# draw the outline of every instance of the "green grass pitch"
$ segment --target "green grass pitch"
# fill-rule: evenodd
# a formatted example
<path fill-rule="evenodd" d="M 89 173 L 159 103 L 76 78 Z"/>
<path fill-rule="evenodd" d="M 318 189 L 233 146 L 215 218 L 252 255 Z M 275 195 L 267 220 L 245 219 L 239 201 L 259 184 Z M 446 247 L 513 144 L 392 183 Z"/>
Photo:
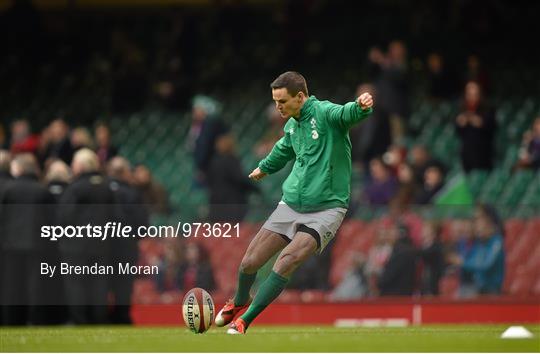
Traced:
<path fill-rule="evenodd" d="M 260 326 L 254 325 L 245 336 L 233 336 L 224 334 L 225 329 L 212 327 L 207 333 L 200 335 L 193 334 L 183 327 L 134 327 L 118 326 L 54 327 L 37 327 L 1 328 L 1 352 L 186 352 L 377 352 L 540 352 L 540 325 L 525 326 L 536 335 L 531 339 L 500 339 L 500 334 L 509 326 L 501 325 L 460 325 L 414 326 L 402 328 L 337 328 L 326 326 Z"/>

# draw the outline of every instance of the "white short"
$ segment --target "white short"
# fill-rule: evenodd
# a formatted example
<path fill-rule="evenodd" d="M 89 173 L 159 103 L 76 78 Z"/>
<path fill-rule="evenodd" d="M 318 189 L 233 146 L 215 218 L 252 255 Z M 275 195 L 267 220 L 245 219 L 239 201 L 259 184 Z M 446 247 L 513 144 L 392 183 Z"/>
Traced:
<path fill-rule="evenodd" d="M 318 251 L 320 254 L 332 238 L 333 239 L 345 216 L 347 209 L 343 208 L 333 208 L 311 213 L 301 213 L 297 212 L 281 201 L 262 227 L 268 230 L 279 234 L 286 237 L 288 240 L 292 240 L 298 231 L 306 232 L 315 237 L 318 245 Z"/>

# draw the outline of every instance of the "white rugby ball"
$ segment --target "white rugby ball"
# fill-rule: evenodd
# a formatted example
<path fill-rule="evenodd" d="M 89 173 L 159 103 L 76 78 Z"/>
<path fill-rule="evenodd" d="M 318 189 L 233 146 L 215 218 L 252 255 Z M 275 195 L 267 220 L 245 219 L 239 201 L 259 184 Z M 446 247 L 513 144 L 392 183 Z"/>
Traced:
<path fill-rule="evenodd" d="M 195 333 L 204 333 L 209 329 L 214 320 L 215 309 L 213 300 L 208 292 L 201 288 L 193 288 L 185 294 L 182 304 L 182 313 L 185 324 L 189 330 Z"/>

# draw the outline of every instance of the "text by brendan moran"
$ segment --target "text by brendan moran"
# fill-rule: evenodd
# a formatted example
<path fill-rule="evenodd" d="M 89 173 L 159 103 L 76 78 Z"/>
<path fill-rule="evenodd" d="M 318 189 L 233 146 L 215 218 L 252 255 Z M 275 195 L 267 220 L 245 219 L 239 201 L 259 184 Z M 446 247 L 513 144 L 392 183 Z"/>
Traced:
<path fill-rule="evenodd" d="M 145 266 L 133 265 L 127 262 L 122 263 L 120 262 L 114 265 L 106 265 L 95 263 L 92 265 L 75 265 L 64 262 L 57 264 L 51 264 L 42 262 L 40 265 L 40 271 L 41 275 L 51 277 L 58 275 L 94 275 L 98 276 L 103 275 L 145 275 L 158 274 L 158 266 L 154 265 L 150 266 L 149 265 Z"/>

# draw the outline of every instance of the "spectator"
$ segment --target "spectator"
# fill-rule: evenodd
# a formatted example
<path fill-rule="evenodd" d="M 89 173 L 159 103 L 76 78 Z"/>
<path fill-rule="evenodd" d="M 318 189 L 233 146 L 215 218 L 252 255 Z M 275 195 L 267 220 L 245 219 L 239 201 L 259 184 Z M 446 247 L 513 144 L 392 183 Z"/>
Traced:
<path fill-rule="evenodd" d="M 124 158 L 118 156 L 111 159 L 107 167 L 107 172 L 110 179 L 109 185 L 115 196 L 117 215 L 122 225 L 130 226 L 134 230 L 138 230 L 140 226 L 148 226 L 149 222 L 147 209 L 138 190 L 130 185 L 132 180 L 130 163 Z M 131 304 L 131 296 L 133 288 L 134 275 L 119 275 L 114 277 L 114 281 L 110 285 L 111 291 L 114 297 L 115 301 L 114 307 L 110 314 L 110 319 L 112 323 L 117 323 L 128 324 L 132 323 L 130 312 Z M 137 264 L 138 256 L 138 240 L 134 238 L 116 239 L 111 242 L 111 250 L 109 264 L 128 263 L 133 265 Z"/>
<path fill-rule="evenodd" d="M 407 61 L 407 49 L 404 43 L 398 40 L 394 40 L 388 44 L 388 53 L 385 55 L 375 49 L 370 52 L 370 60 L 379 73 L 378 78 L 375 83 L 379 98 L 379 102 L 378 106 L 390 115 L 390 119 L 392 135 L 392 141 L 399 144 L 404 135 L 405 123 L 409 113 L 408 100 L 409 102 L 409 85 Z"/>
<path fill-rule="evenodd" d="M 86 147 L 75 153 L 72 164 L 74 180 L 65 190 L 60 200 L 58 213 L 61 225 L 84 226 L 89 224 L 93 226 L 98 225 L 103 227 L 106 223 L 117 220 L 116 211 L 114 207 L 115 197 L 106 179 L 100 172 L 100 165 L 97 155 Z M 108 323 L 107 305 L 108 279 L 104 276 L 83 277 L 74 275 L 64 277 L 66 288 L 67 303 L 69 307 L 71 321 L 76 324 Z M 79 238 L 77 239 L 64 239 L 60 244 L 60 249 L 63 261 L 69 264 L 91 266 L 95 264 L 107 265 L 111 242 L 98 242 L 90 238 Z"/>
<path fill-rule="evenodd" d="M 493 145 L 496 123 L 493 112 L 484 102 L 479 84 L 471 81 L 466 84 L 465 89 L 464 102 L 462 108 L 462 112 L 456 117 L 456 129 L 458 136 L 461 141 L 461 159 L 463 168 L 467 173 L 474 169 L 488 170 L 492 169 L 494 156 Z"/>
<path fill-rule="evenodd" d="M 369 287 L 367 279 L 364 272 L 366 263 L 366 256 L 362 253 L 356 252 L 351 254 L 352 262 L 351 267 L 346 272 L 343 278 L 330 294 L 330 299 L 333 301 L 348 301 L 360 299 L 368 295 Z"/>
<path fill-rule="evenodd" d="M 44 179 L 47 186 L 48 191 L 53 195 L 56 201 L 60 201 L 59 200 L 70 182 L 72 177 L 70 167 L 61 160 L 57 159 L 50 163 L 46 170 Z"/>
<path fill-rule="evenodd" d="M 268 105 L 266 112 L 267 117 L 269 125 L 261 139 L 257 143 L 254 149 L 254 154 L 260 159 L 264 158 L 270 152 L 274 145 L 284 134 L 283 129 L 284 125 L 283 119 L 280 114 L 276 107 L 275 102 Z"/>
<path fill-rule="evenodd" d="M 39 135 L 31 133 L 30 125 L 28 121 L 24 119 L 13 121 L 11 128 L 11 137 L 10 150 L 12 154 L 25 153 L 36 153 L 39 143 Z"/>
<path fill-rule="evenodd" d="M 0 148 L 0 199 L 3 192 L 9 181 L 11 181 L 12 177 L 10 173 L 11 155 L 8 150 L 1 150 Z"/>
<path fill-rule="evenodd" d="M 192 86 L 189 81 L 189 73 L 185 72 L 185 67 L 181 57 L 177 55 L 172 56 L 160 60 L 160 67 L 155 80 L 153 91 L 155 97 L 160 104 L 167 108 L 175 110 L 185 110 L 189 104 L 190 91 Z"/>
<path fill-rule="evenodd" d="M 71 132 L 70 141 L 72 147 L 74 152 L 78 151 L 79 149 L 86 148 L 94 150 L 94 142 L 90 133 L 85 127 L 77 127 Z"/>
<path fill-rule="evenodd" d="M 168 214 L 171 210 L 167 191 L 152 175 L 150 171 L 146 166 L 141 164 L 135 167 L 133 175 L 134 185 L 139 189 L 142 194 L 142 199 L 144 203 L 148 207 L 151 214 Z"/>
<path fill-rule="evenodd" d="M 113 84 L 111 96 L 111 107 L 114 113 L 130 113 L 142 109 L 147 97 L 148 82 L 147 78 L 144 52 L 140 49 L 136 43 L 132 40 L 123 32 L 117 30 L 112 33 L 111 38 L 111 44 L 114 57 L 115 55 L 113 66 Z"/>
<path fill-rule="evenodd" d="M 235 152 L 235 140 L 229 133 L 218 138 L 216 142 L 216 148 L 217 152 L 210 163 L 208 178 L 210 209 L 209 219 L 213 222 L 241 222 L 247 213 L 248 209 L 248 196 L 250 192 L 257 192 L 258 188 L 254 185 L 244 172 L 242 168 L 241 163 Z"/>
<path fill-rule="evenodd" d="M 419 253 L 420 258 L 423 262 L 423 268 L 421 280 L 421 293 L 424 295 L 439 295 L 439 282 L 443 274 L 445 266 L 444 253 L 443 246 L 441 240 L 441 225 L 434 221 L 428 221 L 424 223 L 422 231 L 422 247 Z"/>
<path fill-rule="evenodd" d="M 444 184 L 444 174 L 440 167 L 436 165 L 433 165 L 428 167 L 425 171 L 424 176 L 424 180 L 422 186 L 418 192 L 415 199 L 415 204 L 430 204 L 433 198 L 442 188 Z"/>
<path fill-rule="evenodd" d="M 526 131 L 523 135 L 521 147 L 519 153 L 518 160 L 514 168 L 515 169 L 530 168 L 536 170 L 540 168 L 540 116 L 534 120 L 533 125 L 531 130 Z"/>
<path fill-rule="evenodd" d="M 352 158 L 354 163 L 362 162 L 364 166 L 368 165 L 370 160 L 378 156 L 382 156 L 388 149 L 391 143 L 390 123 L 388 113 L 382 108 L 374 110 L 371 117 L 360 125 L 355 126 L 349 131 L 352 144 Z M 373 84 L 367 83 L 358 86 L 356 93 L 357 97 L 364 92 L 369 92 L 377 101 L 377 93 Z"/>
<path fill-rule="evenodd" d="M 206 250 L 202 245 L 194 243 L 188 243 L 185 249 L 185 261 L 180 265 L 178 274 L 177 283 L 179 289 L 186 291 L 195 287 L 201 287 L 210 292 L 215 289 L 215 284 L 213 272 L 210 262 L 209 256 Z"/>
<path fill-rule="evenodd" d="M 229 129 L 222 120 L 218 117 L 219 109 L 218 102 L 209 97 L 198 95 L 193 99 L 192 118 L 192 124 L 188 134 L 188 147 L 193 153 L 195 166 L 197 173 L 195 182 L 199 186 L 206 186 L 206 181 L 209 164 L 215 153 L 215 144 L 218 137 L 226 133 Z"/>
<path fill-rule="evenodd" d="M 399 185 L 397 192 L 393 199 L 391 203 L 394 208 L 397 208 L 397 211 L 403 211 L 407 206 L 413 202 L 415 197 L 418 193 L 419 186 L 416 182 L 414 177 L 413 170 L 409 164 L 404 163 L 399 166 L 398 171 L 397 177 Z"/>
<path fill-rule="evenodd" d="M 56 158 L 65 162 L 66 164 L 70 165 L 73 155 L 73 148 L 70 141 L 69 131 L 69 127 L 63 119 L 56 119 L 51 122 L 47 128 L 47 142 L 45 146 L 43 161 L 46 163 L 47 159 Z"/>
<path fill-rule="evenodd" d="M 459 266 L 464 270 L 472 274 L 475 290 L 480 294 L 500 294 L 502 287 L 504 276 L 504 268 L 505 260 L 504 243 L 502 231 L 500 227 L 500 220 L 497 213 L 493 207 L 485 205 L 479 205 L 475 212 L 474 225 L 474 229 L 477 239 L 467 257 L 462 258 L 454 254 L 450 257 L 450 261 L 454 264 Z"/>
<path fill-rule="evenodd" d="M 307 290 L 322 290 L 327 291 L 330 287 L 328 280 L 329 278 L 329 273 L 331 266 L 331 260 L 332 248 L 334 244 L 333 241 L 327 245 L 327 251 L 329 251 L 319 255 L 313 255 L 307 259 L 304 263 L 299 266 L 289 282 L 288 287 L 292 289 Z"/>
<path fill-rule="evenodd" d="M 452 234 L 453 248 L 455 252 L 457 252 L 460 257 L 466 258 L 468 254 L 471 250 L 474 245 L 475 238 L 472 220 L 468 219 L 456 219 L 452 224 L 451 232 Z"/>
<path fill-rule="evenodd" d="M 482 66 L 479 56 L 475 54 L 470 54 L 467 58 L 464 79 L 464 83 L 472 81 L 477 82 L 480 86 L 483 91 L 489 93 L 491 86 L 491 81 L 488 74 Z"/>
<path fill-rule="evenodd" d="M 406 147 L 399 144 L 392 144 L 388 149 L 388 151 L 383 154 L 382 158 L 385 164 L 390 168 L 392 175 L 397 175 L 398 171 L 400 165 L 404 163 L 406 159 L 407 151 Z"/>
<path fill-rule="evenodd" d="M 39 167 L 35 156 L 29 153 L 23 153 L 15 156 L 11 163 L 11 174 L 14 178 L 5 189 L 0 201 L 2 208 L 2 217 L 0 221 L 0 228 L 2 256 L 2 284 L 1 288 L 3 308 L 3 323 L 9 325 L 42 324 L 58 322 L 59 312 L 50 313 L 45 305 L 56 304 L 63 299 L 58 291 L 58 280 L 41 276 L 39 270 L 40 262 L 50 262 L 57 263 L 56 244 L 37 237 L 40 233 L 42 225 L 50 225 L 55 223 L 54 210 L 51 206 L 54 202 L 53 198 L 43 186 L 38 181 Z"/>
<path fill-rule="evenodd" d="M 413 170 L 415 180 L 419 185 L 423 184 L 424 180 L 425 172 L 428 167 L 435 165 L 439 166 L 442 171 L 445 171 L 444 165 L 437 159 L 433 158 L 425 146 L 420 144 L 417 144 L 412 147 L 410 151 L 409 158 L 411 166 Z"/>
<path fill-rule="evenodd" d="M 454 93 L 454 83 L 452 79 L 452 75 L 445 66 L 444 59 L 440 53 L 432 52 L 427 56 L 427 66 L 428 74 L 427 72 L 428 86 L 428 97 L 433 100 L 439 101 L 451 98 Z"/>
<path fill-rule="evenodd" d="M 375 241 L 368 252 L 368 256 L 364 271 L 369 287 L 369 293 L 371 296 L 378 295 L 379 291 L 377 283 L 383 272 L 384 266 L 388 260 L 392 251 L 392 234 L 394 225 L 380 221 L 376 231 L 377 232 Z"/>
<path fill-rule="evenodd" d="M 366 65 L 367 69 L 367 75 L 370 80 L 376 82 L 379 78 L 381 74 L 382 67 L 386 65 L 386 57 L 384 53 L 379 46 L 374 46 L 369 49 L 367 57 L 367 61 Z"/>
<path fill-rule="evenodd" d="M 414 289 L 416 273 L 416 251 L 408 234 L 408 229 L 403 225 L 396 225 L 390 235 L 390 239 L 392 244 L 392 251 L 389 258 L 384 267 L 378 282 L 379 291 L 381 296 L 391 296 L 412 295 Z"/>
<path fill-rule="evenodd" d="M 112 144 L 111 139 L 110 129 L 106 124 L 102 122 L 98 122 L 95 127 L 94 135 L 95 135 L 96 148 L 96 152 L 102 165 L 105 165 L 110 159 L 118 154 L 118 148 Z"/>
<path fill-rule="evenodd" d="M 5 129 L 3 124 L 0 124 L 0 150 L 5 150 L 9 148 L 7 140 L 6 135 Z"/>
<path fill-rule="evenodd" d="M 365 195 L 368 203 L 372 205 L 386 205 L 396 195 L 398 188 L 398 183 L 396 179 L 392 174 L 388 166 L 379 158 L 375 158 L 370 161 L 370 170 L 372 181 L 366 186 Z"/>
<path fill-rule="evenodd" d="M 184 262 L 185 251 L 184 248 L 184 243 L 176 239 L 171 238 L 165 248 L 164 246 L 163 256 L 156 262 L 159 270 L 156 276 L 156 282 L 157 288 L 161 293 L 165 292 L 178 290 L 180 286 L 178 283 L 178 274 L 180 267 Z"/>

